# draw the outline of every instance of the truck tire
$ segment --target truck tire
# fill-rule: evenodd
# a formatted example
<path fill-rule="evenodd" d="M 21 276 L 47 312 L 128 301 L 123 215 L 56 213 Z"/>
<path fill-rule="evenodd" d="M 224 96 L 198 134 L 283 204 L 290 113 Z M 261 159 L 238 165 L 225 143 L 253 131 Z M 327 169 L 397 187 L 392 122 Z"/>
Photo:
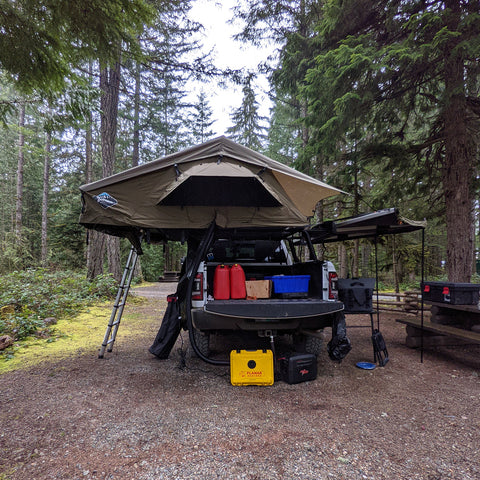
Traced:
<path fill-rule="evenodd" d="M 298 351 L 313 354 L 318 356 L 322 351 L 323 344 L 323 340 L 321 337 L 303 334 L 294 337 L 294 346 Z"/>
<path fill-rule="evenodd" d="M 200 350 L 201 354 L 207 357 L 210 355 L 210 335 L 202 332 L 194 328 L 193 332 L 196 345 L 199 350 Z"/>
<path fill-rule="evenodd" d="M 305 343 L 305 349 L 307 353 L 318 355 L 322 352 L 323 342 L 322 338 L 311 336 L 306 336 Z"/>

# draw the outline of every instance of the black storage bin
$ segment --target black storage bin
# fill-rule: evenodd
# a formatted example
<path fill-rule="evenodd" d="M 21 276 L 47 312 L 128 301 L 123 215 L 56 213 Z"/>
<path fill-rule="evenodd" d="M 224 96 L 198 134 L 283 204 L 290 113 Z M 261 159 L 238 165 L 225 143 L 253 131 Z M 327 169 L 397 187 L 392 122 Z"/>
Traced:
<path fill-rule="evenodd" d="M 338 292 L 339 298 L 344 304 L 344 309 L 345 313 L 370 313 L 373 309 L 372 302 L 375 285 L 375 278 L 354 278 L 352 279 L 338 279 Z"/>
<path fill-rule="evenodd" d="M 308 381 L 315 380 L 317 375 L 317 360 L 315 354 L 301 353 L 291 353 L 278 358 L 280 370 L 281 379 L 287 383 L 292 384 Z"/>
<path fill-rule="evenodd" d="M 458 283 L 431 281 L 433 282 L 425 282 L 421 284 L 421 288 L 424 300 L 434 302 L 451 304 L 452 305 L 477 305 L 479 301 L 480 284 Z"/>

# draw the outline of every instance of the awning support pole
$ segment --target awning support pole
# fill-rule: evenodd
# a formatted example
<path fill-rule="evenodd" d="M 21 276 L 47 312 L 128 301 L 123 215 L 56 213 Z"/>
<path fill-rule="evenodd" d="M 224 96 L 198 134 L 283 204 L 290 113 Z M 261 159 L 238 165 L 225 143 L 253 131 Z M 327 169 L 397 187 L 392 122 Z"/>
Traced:
<path fill-rule="evenodd" d="M 376 302 L 377 324 L 377 329 L 380 330 L 380 326 L 379 305 L 379 282 L 378 277 L 379 279 L 378 268 L 378 235 L 375 235 L 374 239 L 375 251 L 375 268 L 376 290 Z"/>
<path fill-rule="evenodd" d="M 114 344 L 127 298 L 129 291 L 138 256 L 137 249 L 132 245 L 118 290 L 117 294 L 108 325 L 106 331 L 103 342 L 99 351 L 98 359 L 104 357 L 105 350 L 108 346 L 108 352 L 112 352 Z"/>
<path fill-rule="evenodd" d="M 425 230 L 426 229 L 422 228 L 422 245 L 421 268 L 421 324 L 421 344 L 420 348 L 421 356 L 421 363 L 423 363 L 424 351 L 424 307 L 423 292 L 422 290 L 424 282 L 425 260 L 424 261 L 425 251 Z"/>

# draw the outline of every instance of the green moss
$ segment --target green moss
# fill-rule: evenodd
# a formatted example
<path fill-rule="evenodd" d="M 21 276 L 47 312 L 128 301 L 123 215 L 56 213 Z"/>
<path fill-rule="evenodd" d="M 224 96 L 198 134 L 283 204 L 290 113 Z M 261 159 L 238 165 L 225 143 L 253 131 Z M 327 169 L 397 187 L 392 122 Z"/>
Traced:
<path fill-rule="evenodd" d="M 92 306 L 86 307 L 76 316 L 62 319 L 55 325 L 55 330 L 52 336 L 46 339 L 31 337 L 15 343 L 15 345 L 4 352 L 0 359 L 0 374 L 36 365 L 46 361 L 57 361 L 80 353 L 94 355 L 100 347 L 111 315 L 112 307 L 112 301 L 97 303 Z M 135 336 L 145 331 L 145 316 L 135 311 L 135 307 L 145 305 L 146 299 L 137 297 L 131 297 L 124 311 L 118 337 L 125 336 Z M 132 311 L 128 311 L 129 306 Z"/>

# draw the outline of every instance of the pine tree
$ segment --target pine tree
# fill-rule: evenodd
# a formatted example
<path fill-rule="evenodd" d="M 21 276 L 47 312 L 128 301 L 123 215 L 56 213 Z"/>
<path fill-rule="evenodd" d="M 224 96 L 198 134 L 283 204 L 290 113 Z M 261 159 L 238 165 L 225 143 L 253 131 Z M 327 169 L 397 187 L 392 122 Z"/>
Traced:
<path fill-rule="evenodd" d="M 199 143 L 203 143 L 213 136 L 214 136 L 214 132 L 210 129 L 214 122 L 211 118 L 213 113 L 212 109 L 208 104 L 207 97 L 204 91 L 202 89 L 198 96 L 197 102 L 193 104 L 193 112 L 190 117 L 189 125 L 191 126 L 191 132 L 192 140 L 195 144 Z"/>
<path fill-rule="evenodd" d="M 46 267 L 48 258 L 48 214 L 49 196 L 50 182 L 51 158 L 52 136 L 51 130 L 47 126 L 46 130 L 45 149 L 44 162 L 43 181 L 42 204 L 41 240 L 41 264 Z"/>
<path fill-rule="evenodd" d="M 18 126 L 19 130 L 18 149 L 17 177 L 16 200 L 15 229 L 16 244 L 19 248 L 19 254 L 21 254 L 21 247 L 23 243 L 23 205 L 24 183 L 24 166 L 25 162 L 24 155 L 24 143 L 25 137 L 24 133 L 25 123 L 25 102 L 21 101 L 19 108 Z"/>
<path fill-rule="evenodd" d="M 302 147 L 298 111 L 296 102 L 287 95 L 282 96 L 277 93 L 272 111 L 268 133 L 268 150 L 267 155 L 271 158 L 293 167 L 295 166 L 295 161 L 298 157 L 298 153 Z"/>
<path fill-rule="evenodd" d="M 235 9 L 236 15 L 244 21 L 244 29 L 238 37 L 243 40 L 258 44 L 263 41 L 268 41 L 278 45 L 278 64 L 262 67 L 269 73 L 272 86 L 274 106 L 273 131 L 269 137 L 276 137 L 276 149 L 284 153 L 288 151 L 291 156 L 289 163 L 301 171 L 323 178 L 323 168 L 320 164 L 318 153 L 309 150 L 309 142 L 311 126 L 298 120 L 305 118 L 307 111 L 307 101 L 299 99 L 299 88 L 303 85 L 306 72 L 314 63 L 314 54 L 312 43 L 315 27 L 320 18 L 322 2 L 315 0 L 282 0 L 275 2 L 264 0 L 251 0 Z M 288 134 L 284 136 L 278 134 L 281 130 L 284 134 L 288 124 Z M 281 116 L 281 125 L 277 122 Z"/>
<path fill-rule="evenodd" d="M 136 48 L 138 32 L 142 31 L 145 23 L 149 21 L 154 11 L 145 0 L 78 0 L 74 2 L 67 0 L 59 0 L 48 2 L 36 2 L 29 0 L 0 0 L 2 34 L 0 38 L 0 67 L 11 75 L 11 79 L 19 90 L 28 91 L 61 92 L 74 74 L 74 67 L 85 59 L 100 58 L 107 64 L 117 59 L 117 45 L 122 43 L 132 50 Z"/>
<path fill-rule="evenodd" d="M 201 45 L 196 36 L 202 26 L 188 19 L 191 2 L 159 2 L 155 3 L 157 14 L 152 24 L 139 38 L 143 54 L 141 61 L 131 61 L 127 59 L 125 63 L 123 82 L 126 87 L 121 98 L 121 126 L 125 142 L 119 145 L 123 149 L 123 158 L 131 156 L 133 165 L 152 160 L 190 145 L 192 141 L 188 126 L 190 105 L 187 99 L 187 82 L 191 79 L 207 74 L 209 62 L 202 56 L 194 58 Z M 133 143 L 131 153 L 127 151 Z"/>
<path fill-rule="evenodd" d="M 243 92 L 242 102 L 239 108 L 233 111 L 230 116 L 233 125 L 227 129 L 227 133 L 230 134 L 233 140 L 241 144 L 254 150 L 260 151 L 264 150 L 263 141 L 266 137 L 266 128 L 263 124 L 267 119 L 259 114 L 259 105 L 256 98 L 252 83 L 253 78 L 250 74 L 245 81 L 242 92 Z"/>
<path fill-rule="evenodd" d="M 317 134 L 313 143 L 320 149 L 333 155 L 341 144 L 352 157 L 352 144 L 357 146 L 356 156 L 368 165 L 378 165 L 406 189 L 430 182 L 425 173 L 430 172 L 432 180 L 441 179 L 447 229 L 447 250 L 448 276 L 451 281 L 469 281 L 472 272 L 473 250 L 472 228 L 473 168 L 477 161 L 476 155 L 480 100 L 466 91 L 468 66 L 476 64 L 480 51 L 477 33 L 480 29 L 479 3 L 454 0 L 428 2 L 418 1 L 403 2 L 399 1 L 336 0 L 326 3 L 325 18 L 319 26 L 320 34 L 316 40 L 316 65 L 307 74 L 303 95 L 309 104 L 309 124 L 313 125 Z"/>

